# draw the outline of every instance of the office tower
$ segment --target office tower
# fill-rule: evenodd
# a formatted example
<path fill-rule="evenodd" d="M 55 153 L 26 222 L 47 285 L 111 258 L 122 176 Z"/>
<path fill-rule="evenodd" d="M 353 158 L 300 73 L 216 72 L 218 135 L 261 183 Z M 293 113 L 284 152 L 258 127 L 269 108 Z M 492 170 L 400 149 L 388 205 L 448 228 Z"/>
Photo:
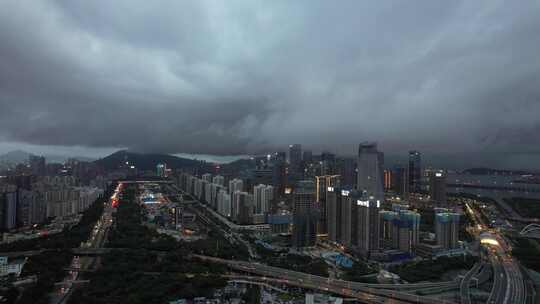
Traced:
<path fill-rule="evenodd" d="M 337 158 L 336 161 L 336 174 L 340 175 L 341 177 L 340 183 L 343 187 L 351 189 L 355 187 L 356 183 L 356 164 L 355 159 L 351 158 Z"/>
<path fill-rule="evenodd" d="M 201 177 L 201 179 L 209 183 L 212 183 L 212 174 L 210 173 L 205 173 L 207 174 L 203 174 Z"/>
<path fill-rule="evenodd" d="M 315 205 L 315 186 L 313 181 L 299 181 L 294 191 L 293 198 L 293 221 L 292 244 L 295 247 L 305 247 L 314 246 L 316 242 L 316 230 L 318 215 Z"/>
<path fill-rule="evenodd" d="M 280 157 L 279 158 L 275 157 L 277 158 L 272 159 L 271 165 L 272 173 L 272 184 L 274 188 L 276 198 L 283 197 L 287 181 L 286 168 L 286 164 L 285 160 Z"/>
<path fill-rule="evenodd" d="M 433 172 L 430 176 L 430 194 L 431 200 L 435 206 L 447 206 L 447 197 L 446 174 L 443 172 Z"/>
<path fill-rule="evenodd" d="M 156 169 L 157 172 L 156 173 L 158 177 L 166 177 L 167 171 L 167 169 L 166 164 L 157 164 Z"/>
<path fill-rule="evenodd" d="M 416 151 L 409 151 L 409 168 L 408 166 L 409 174 L 409 179 L 410 191 L 417 193 L 421 191 L 421 180 L 422 176 L 421 171 L 421 156 L 420 152 Z"/>
<path fill-rule="evenodd" d="M 329 187 L 340 187 L 340 175 L 326 175 L 324 176 L 315 176 L 315 183 L 316 189 L 315 196 L 316 194 L 315 200 L 318 210 L 319 208 L 320 215 L 317 227 L 317 234 L 324 234 L 328 233 L 327 221 L 326 210 L 326 193 Z"/>
<path fill-rule="evenodd" d="M 289 178 L 291 182 L 294 182 L 302 178 L 302 170 L 303 172 L 302 163 L 302 148 L 300 144 L 294 144 L 289 146 Z"/>
<path fill-rule="evenodd" d="M 377 150 L 377 143 L 362 143 L 359 145 L 358 160 L 358 171 L 357 190 L 361 192 L 366 198 L 381 202 L 384 200 L 383 181 L 383 171 L 384 155 Z"/>
<path fill-rule="evenodd" d="M 46 166 L 45 157 L 41 156 L 38 156 L 30 155 L 29 160 L 30 168 L 32 172 L 33 175 L 40 176 L 44 176 L 46 173 Z"/>
<path fill-rule="evenodd" d="M 341 243 L 342 239 L 341 227 L 342 219 L 342 193 L 341 188 L 329 186 L 326 193 L 326 211 L 328 235 L 329 240 L 337 243 Z"/>
<path fill-rule="evenodd" d="M 212 178 L 212 183 L 217 184 L 221 186 L 224 186 L 225 179 L 224 177 L 220 175 L 217 175 Z"/>
<path fill-rule="evenodd" d="M 356 245 L 359 251 L 366 254 L 379 250 L 380 246 L 380 223 L 379 221 L 380 201 L 374 200 L 362 200 L 363 195 L 356 197 L 352 197 L 356 200 L 357 212 L 357 230 L 356 228 L 357 238 Z"/>
<path fill-rule="evenodd" d="M 459 223 L 460 215 L 457 213 L 450 213 L 445 212 L 441 213 L 435 213 L 435 227 L 436 243 L 441 246 L 445 249 L 454 249 L 458 247 L 458 241 Z"/>
<path fill-rule="evenodd" d="M 388 169 L 385 169 L 384 172 L 384 191 L 389 191 L 393 189 L 393 183 L 392 185 L 393 180 L 392 175 L 393 177 L 393 173 L 392 170 Z"/>
<path fill-rule="evenodd" d="M 233 217 L 235 221 L 239 224 L 244 225 L 250 224 L 253 222 L 251 220 L 253 216 L 253 196 L 246 192 L 235 191 L 233 194 Z"/>
<path fill-rule="evenodd" d="M 340 238 L 340 242 L 343 246 L 350 247 L 358 245 L 358 228 L 357 230 L 358 222 L 357 209 L 355 201 L 351 197 L 351 191 L 345 189 L 341 189 L 341 199 L 340 232 L 341 232 Z"/>
<path fill-rule="evenodd" d="M 409 198 L 410 189 L 409 178 L 408 167 L 404 167 L 398 166 L 393 169 L 392 180 L 392 184 L 394 192 L 398 195 L 405 199 Z"/>
<path fill-rule="evenodd" d="M 273 187 L 269 185 L 260 184 L 253 187 L 253 191 L 254 203 L 255 207 L 254 210 L 254 214 L 261 215 L 265 214 L 269 211 L 273 198 L 274 191 Z"/>

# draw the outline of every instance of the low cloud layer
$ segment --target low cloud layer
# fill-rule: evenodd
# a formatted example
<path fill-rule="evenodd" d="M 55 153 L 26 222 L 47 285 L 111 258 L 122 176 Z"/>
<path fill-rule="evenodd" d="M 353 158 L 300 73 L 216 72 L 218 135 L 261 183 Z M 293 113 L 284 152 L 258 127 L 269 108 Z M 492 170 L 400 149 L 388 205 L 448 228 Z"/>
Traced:
<path fill-rule="evenodd" d="M 540 140 L 540 41 L 540 4 L 536 1 L 503 2 L 496 1 L 344 1 L 114 1 L 2 2 L 0 9 L 0 141 L 52 146 L 125 147 L 145 151 L 176 153 L 240 154 L 258 152 L 296 142 L 313 148 L 353 153 L 357 142 L 376 139 L 386 152 L 398 152 L 413 148 L 434 153 L 460 153 L 464 152 L 538 155 Z"/>

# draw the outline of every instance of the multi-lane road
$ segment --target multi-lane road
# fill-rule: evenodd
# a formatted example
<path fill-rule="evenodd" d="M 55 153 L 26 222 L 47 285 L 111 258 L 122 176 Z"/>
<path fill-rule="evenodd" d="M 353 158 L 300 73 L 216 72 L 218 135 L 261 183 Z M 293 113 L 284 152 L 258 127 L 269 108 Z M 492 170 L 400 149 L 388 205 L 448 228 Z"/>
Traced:
<path fill-rule="evenodd" d="M 503 304 L 526 303 L 526 289 L 523 275 L 518 262 L 511 254 L 511 249 L 505 237 L 496 230 L 489 228 L 477 211 L 467 204 L 466 211 L 471 215 L 477 229 L 475 229 L 477 236 L 487 248 L 489 260 L 493 268 L 493 286 L 489 297 L 487 303 Z M 466 299 L 470 295 L 462 293 L 461 298 Z M 468 294 L 468 289 L 461 289 L 466 291 Z M 481 232 L 484 232 L 484 236 L 482 236 Z M 466 304 L 471 302 L 462 302 Z"/>
<path fill-rule="evenodd" d="M 518 263 L 509 253 L 509 248 L 504 238 L 497 235 L 497 239 L 500 245 L 491 246 L 489 251 L 491 255 L 490 259 L 493 265 L 494 284 L 489 298 L 488 303 L 503 304 L 522 303 L 526 303 L 526 293 L 523 275 L 522 274 Z"/>
<path fill-rule="evenodd" d="M 57 288 L 50 298 L 50 304 L 59 304 L 66 303 L 72 293 L 74 284 L 73 282 L 78 280 L 80 273 L 90 270 L 95 267 L 96 263 L 101 257 L 80 257 L 75 255 L 70 266 L 68 274 L 60 284 L 57 284 Z M 112 214 L 114 209 L 112 205 L 113 198 L 119 195 L 121 190 L 121 185 L 120 183 L 111 199 L 104 203 L 104 210 L 101 217 L 94 226 L 90 238 L 79 247 L 80 250 L 102 248 L 106 241 L 108 233 L 112 224 Z"/>
<path fill-rule="evenodd" d="M 479 271 L 484 265 L 480 263 L 478 263 L 474 265 L 472 269 L 467 272 L 463 278 L 460 283 L 460 295 L 461 303 L 464 304 L 471 304 L 470 289 L 471 282 L 473 278 L 477 275 Z"/>

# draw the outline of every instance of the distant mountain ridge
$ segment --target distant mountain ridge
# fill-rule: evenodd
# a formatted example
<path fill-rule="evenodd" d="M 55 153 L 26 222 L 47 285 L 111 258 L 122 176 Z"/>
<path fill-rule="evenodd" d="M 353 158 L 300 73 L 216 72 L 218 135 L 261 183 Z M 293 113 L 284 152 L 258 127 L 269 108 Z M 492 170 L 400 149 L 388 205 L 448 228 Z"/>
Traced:
<path fill-rule="evenodd" d="M 6 153 L 2 155 L 0 155 L 0 163 L 8 164 L 11 165 L 15 165 L 21 163 L 26 163 L 32 154 L 25 151 L 19 150 L 15 150 Z"/>
<path fill-rule="evenodd" d="M 94 162 L 107 170 L 113 170 L 118 169 L 127 165 L 135 167 L 140 170 L 155 170 L 157 165 L 161 163 L 166 164 L 168 168 L 196 167 L 208 165 L 211 165 L 205 162 L 166 154 L 155 154 L 153 153 L 149 154 L 132 152 L 125 150 L 120 150 L 110 155 L 95 161 Z M 127 161 L 130 164 L 126 164 Z"/>
<path fill-rule="evenodd" d="M 38 155 L 26 151 L 20 150 L 14 150 L 1 155 L 0 156 L 0 164 L 7 166 L 14 166 L 21 163 L 28 163 L 29 157 L 33 155 Z M 43 155 L 46 159 L 46 163 L 62 163 L 69 159 L 76 159 L 80 161 L 94 161 L 95 159 L 87 157 L 79 156 L 74 156 L 52 155 Z"/>

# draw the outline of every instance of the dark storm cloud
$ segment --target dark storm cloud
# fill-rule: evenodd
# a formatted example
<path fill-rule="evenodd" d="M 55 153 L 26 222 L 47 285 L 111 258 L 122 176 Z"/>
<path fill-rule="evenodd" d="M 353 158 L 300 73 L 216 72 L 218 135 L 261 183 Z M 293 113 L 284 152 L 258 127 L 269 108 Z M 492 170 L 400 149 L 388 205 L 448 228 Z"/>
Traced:
<path fill-rule="evenodd" d="M 251 152 L 297 142 L 314 147 L 353 151 L 352 145 L 364 140 L 378 140 L 386 151 L 402 151 L 413 147 L 434 152 L 490 151 L 538 153 L 540 122 L 540 23 L 538 2 L 466 1 L 363 1 L 318 2 L 314 1 L 188 1 L 154 2 L 115 1 L 13 2 L 0 4 L 0 141 L 46 145 L 102 147 L 125 147 L 149 151 L 229 154 Z"/>

